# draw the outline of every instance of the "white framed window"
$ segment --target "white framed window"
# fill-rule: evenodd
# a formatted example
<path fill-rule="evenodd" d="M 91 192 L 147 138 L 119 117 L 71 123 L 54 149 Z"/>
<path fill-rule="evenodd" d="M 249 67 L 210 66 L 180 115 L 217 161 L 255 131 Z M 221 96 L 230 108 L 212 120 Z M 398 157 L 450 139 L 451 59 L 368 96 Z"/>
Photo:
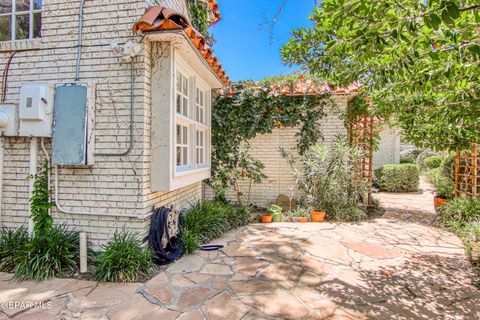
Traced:
<path fill-rule="evenodd" d="M 210 154 L 210 133 L 211 131 L 209 123 L 210 103 L 210 92 L 209 88 L 199 76 L 184 63 L 180 60 L 175 65 L 175 99 L 174 104 L 176 109 L 175 116 L 176 133 L 175 154 L 175 173 L 183 175 L 198 170 L 209 168 Z"/>
<path fill-rule="evenodd" d="M 189 105 L 189 82 L 187 77 L 181 72 L 177 70 L 176 79 L 176 112 L 184 116 L 188 116 L 189 112 L 188 113 Z"/>
<path fill-rule="evenodd" d="M 205 114 L 206 96 L 206 92 L 201 89 L 198 87 L 196 87 L 196 91 L 195 106 L 195 119 L 196 121 L 201 123 L 205 123 L 206 118 Z"/>
<path fill-rule="evenodd" d="M 203 129 L 196 129 L 195 134 L 195 161 L 197 166 L 205 165 L 207 162 L 206 150 L 206 146 L 207 130 Z"/>
<path fill-rule="evenodd" d="M 189 165 L 189 126 L 187 125 L 177 124 L 176 127 L 176 165 L 178 169 L 183 170 L 188 169 Z"/>
<path fill-rule="evenodd" d="M 0 41 L 10 41 L 40 38 L 41 34 L 42 16 L 41 16 L 43 1 L 41 0 L 2 0 L 0 3 Z"/>

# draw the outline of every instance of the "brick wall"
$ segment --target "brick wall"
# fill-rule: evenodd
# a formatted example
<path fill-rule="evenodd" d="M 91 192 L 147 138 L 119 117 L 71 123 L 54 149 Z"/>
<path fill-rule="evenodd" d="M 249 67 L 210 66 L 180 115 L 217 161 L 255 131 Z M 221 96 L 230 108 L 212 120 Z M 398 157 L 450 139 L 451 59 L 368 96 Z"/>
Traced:
<path fill-rule="evenodd" d="M 64 214 L 53 210 L 53 215 L 56 223 L 64 223 L 77 230 L 87 231 L 90 243 L 96 248 L 110 238 L 115 231 L 128 230 L 144 233 L 149 225 L 148 215 L 154 206 L 168 205 L 172 204 L 180 207 L 201 197 L 201 184 L 195 184 L 173 192 L 152 194 L 149 190 L 150 100 L 149 68 L 150 64 L 149 50 L 145 50 L 135 58 L 134 103 L 134 145 L 129 155 L 121 157 L 96 157 L 94 166 L 86 168 L 59 168 L 59 197 L 61 204 L 66 210 L 91 212 L 96 215 Z M 80 73 L 81 81 L 96 81 L 95 130 L 95 152 L 118 152 L 126 149 L 129 131 L 130 85 L 130 66 L 121 62 L 113 54 L 109 46 L 112 41 L 124 42 L 132 38 L 132 26 L 144 12 L 147 2 L 143 0 L 97 0 L 85 2 L 82 57 Z M 42 15 L 43 22 L 41 39 L 11 43 L 0 43 L 0 51 L 30 48 L 41 49 L 36 51 L 18 52 L 12 61 L 9 73 L 6 103 L 18 104 L 20 85 L 26 82 L 44 82 L 73 81 L 75 74 L 75 66 L 79 7 L 80 1 L 64 0 L 45 0 Z M 4 141 L 5 149 L 2 202 L 0 220 L 0 226 L 17 227 L 28 224 L 28 198 L 29 138 L 19 137 L 5 137 Z M 185 0 L 165 0 L 158 2 L 186 13 Z M 8 53 L 0 53 L 0 70 L 5 69 Z M 39 145 L 39 166 L 45 157 Z M 126 215 L 140 215 L 142 219 L 124 217 Z M 50 150 L 50 139 L 46 139 L 47 150 Z M 103 216 L 104 212 L 116 216 Z"/>
<path fill-rule="evenodd" d="M 260 184 L 251 184 L 250 196 L 248 196 L 250 185 L 248 181 L 241 181 L 240 186 L 241 190 L 244 195 L 243 199 L 258 206 L 266 207 L 275 202 L 278 195 L 283 194 L 288 196 L 291 189 L 297 199 L 298 193 L 291 169 L 287 162 L 282 158 L 279 151 L 279 147 L 287 149 L 297 156 L 296 150 L 297 140 L 295 136 L 297 129 L 293 128 L 275 129 L 272 133 L 258 136 L 250 141 L 251 146 L 250 153 L 257 159 L 263 162 L 265 166 L 264 173 L 269 177 Z M 374 168 L 387 163 L 397 163 L 395 159 L 397 153 L 396 148 L 394 143 L 398 136 L 394 130 L 386 129 L 381 132 L 381 139 L 380 148 L 374 155 Z M 331 111 L 327 117 L 323 118 L 320 122 L 324 139 L 321 143 L 331 144 L 338 135 L 346 135 L 347 131 L 344 125 L 344 121 L 339 117 L 338 112 Z M 334 100 L 339 110 L 344 110 L 348 102 L 348 96 L 334 96 Z M 211 199 L 213 195 L 212 189 L 205 184 L 204 189 L 205 197 Z M 228 196 L 229 200 L 233 201 L 237 201 L 235 194 L 231 191 Z"/>

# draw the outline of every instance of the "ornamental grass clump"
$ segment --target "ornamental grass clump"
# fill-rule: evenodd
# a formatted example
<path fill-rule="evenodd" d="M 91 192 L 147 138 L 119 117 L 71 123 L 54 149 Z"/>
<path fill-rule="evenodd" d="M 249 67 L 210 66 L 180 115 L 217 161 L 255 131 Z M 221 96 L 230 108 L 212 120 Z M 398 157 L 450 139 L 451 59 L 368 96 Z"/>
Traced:
<path fill-rule="evenodd" d="M 155 269 L 155 265 L 152 260 L 153 254 L 149 247 L 143 247 L 141 242 L 136 234 L 130 233 L 115 234 L 113 239 L 102 247 L 101 251 L 97 257 L 97 261 L 95 265 L 94 279 L 100 282 L 133 282 L 137 281 L 143 276 L 147 276 Z"/>
<path fill-rule="evenodd" d="M 219 237 L 224 233 L 228 231 L 245 225 L 252 222 L 253 218 L 252 214 L 248 208 L 241 206 L 234 206 L 225 202 L 213 201 L 195 202 L 191 208 L 182 218 L 182 226 L 183 232 L 182 237 L 184 244 L 184 252 L 188 254 L 193 253 L 202 243 L 206 243 L 214 239 Z"/>
<path fill-rule="evenodd" d="M 15 257 L 19 257 L 19 253 L 29 240 L 28 233 L 24 227 L 21 227 L 17 229 L 13 229 L 3 228 L 0 232 L 0 271 L 5 272 L 10 272 L 14 271 L 15 267 Z"/>
<path fill-rule="evenodd" d="M 67 229 L 65 226 L 55 226 L 47 229 L 31 238 L 26 244 L 16 251 L 14 274 L 15 278 L 22 280 L 29 279 L 33 279 L 38 281 L 57 276 L 62 276 L 78 270 L 79 254 L 79 238 L 78 233 Z"/>

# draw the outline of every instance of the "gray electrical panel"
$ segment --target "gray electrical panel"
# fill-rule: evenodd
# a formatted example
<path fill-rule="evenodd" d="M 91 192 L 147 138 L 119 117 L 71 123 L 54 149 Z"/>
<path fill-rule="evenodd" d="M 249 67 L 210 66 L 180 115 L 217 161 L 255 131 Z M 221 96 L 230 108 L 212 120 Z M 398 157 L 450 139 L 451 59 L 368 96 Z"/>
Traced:
<path fill-rule="evenodd" d="M 52 134 L 53 138 L 52 143 L 52 161 L 53 165 L 81 166 L 89 164 L 88 154 L 89 128 L 89 111 L 88 86 L 84 83 L 69 83 L 56 85 L 55 89 L 54 104 L 54 112 Z"/>

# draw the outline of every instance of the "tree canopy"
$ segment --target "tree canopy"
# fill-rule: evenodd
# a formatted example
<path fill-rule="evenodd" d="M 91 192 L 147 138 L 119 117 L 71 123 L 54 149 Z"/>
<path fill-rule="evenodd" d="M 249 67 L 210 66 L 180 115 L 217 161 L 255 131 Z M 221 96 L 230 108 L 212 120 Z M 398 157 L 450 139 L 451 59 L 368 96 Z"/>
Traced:
<path fill-rule="evenodd" d="M 362 0 L 324 0 L 318 4 L 310 18 L 314 24 L 310 27 L 294 30 L 291 40 L 282 49 L 282 57 L 287 64 L 301 64 L 306 71 L 335 85 L 344 86 L 358 80 L 362 83 L 362 89 L 376 106 L 377 111 L 384 117 L 394 116 L 403 128 L 406 138 L 419 146 L 441 150 L 466 149 L 470 143 L 480 141 L 480 81 L 480 5 L 477 0 L 453 1 L 384 0 L 380 1 Z"/>

